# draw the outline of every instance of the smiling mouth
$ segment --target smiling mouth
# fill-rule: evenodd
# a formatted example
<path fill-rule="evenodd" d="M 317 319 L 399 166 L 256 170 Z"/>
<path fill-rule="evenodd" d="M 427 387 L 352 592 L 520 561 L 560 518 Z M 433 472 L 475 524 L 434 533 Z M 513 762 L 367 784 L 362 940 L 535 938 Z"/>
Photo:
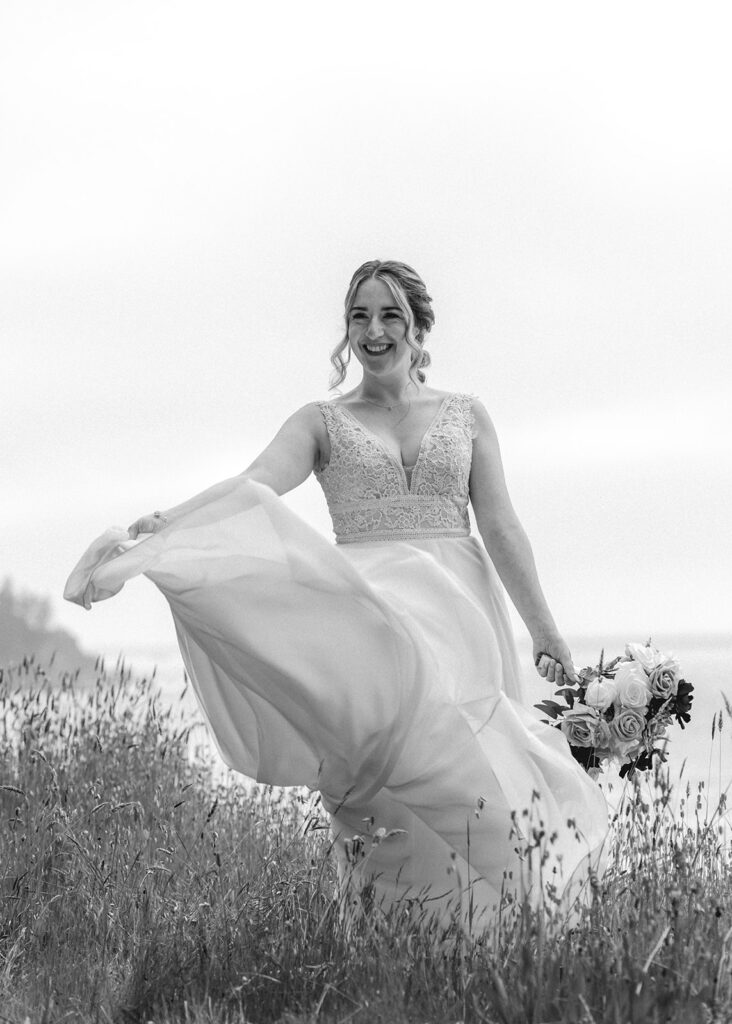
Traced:
<path fill-rule="evenodd" d="M 392 347 L 390 344 L 380 343 L 362 343 L 362 347 L 368 354 L 375 355 L 382 354 Z"/>

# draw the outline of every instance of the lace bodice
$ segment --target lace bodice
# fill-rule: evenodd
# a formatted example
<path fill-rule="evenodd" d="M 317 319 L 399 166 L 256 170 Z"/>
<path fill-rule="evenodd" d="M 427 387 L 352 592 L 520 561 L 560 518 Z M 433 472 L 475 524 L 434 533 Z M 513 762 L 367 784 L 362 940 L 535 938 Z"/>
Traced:
<path fill-rule="evenodd" d="M 471 397 L 464 394 L 451 394 L 444 399 L 435 417 L 425 433 L 409 481 L 405 468 L 381 440 L 343 406 L 328 402 L 318 402 L 329 434 L 331 452 L 329 464 L 315 474 L 324 491 L 333 523 L 337 543 L 443 536 L 467 536 L 470 532 L 468 511 L 469 477 L 475 431 Z"/>

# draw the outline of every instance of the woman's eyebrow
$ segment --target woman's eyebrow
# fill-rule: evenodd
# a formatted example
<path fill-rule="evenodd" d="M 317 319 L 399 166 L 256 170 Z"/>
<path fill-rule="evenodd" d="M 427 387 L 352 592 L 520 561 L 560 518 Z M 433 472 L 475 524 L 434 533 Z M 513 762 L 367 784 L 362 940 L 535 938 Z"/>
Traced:
<path fill-rule="evenodd" d="M 401 312 L 401 308 L 394 306 L 388 306 L 386 307 L 381 307 L 381 312 L 394 311 Z M 360 311 L 367 312 L 367 308 L 358 306 L 351 307 L 351 312 Z"/>

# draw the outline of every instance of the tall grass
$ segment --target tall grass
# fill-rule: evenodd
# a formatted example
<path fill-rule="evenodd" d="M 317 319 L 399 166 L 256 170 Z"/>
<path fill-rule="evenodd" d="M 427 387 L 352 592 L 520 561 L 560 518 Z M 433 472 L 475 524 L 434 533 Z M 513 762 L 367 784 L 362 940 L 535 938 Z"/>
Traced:
<path fill-rule="evenodd" d="M 78 690 L 68 674 L 50 683 L 32 658 L 0 679 L 2 765 L 0 780 L 0 1022 L 257 1022 L 501 1022 L 507 1024 L 550 1022 L 724 1022 L 732 1020 L 732 873 L 724 804 L 709 806 L 703 789 L 674 796 L 666 777 L 627 789 L 614 822 L 610 867 L 578 921 L 563 929 L 526 906 L 496 933 L 475 936 L 416 926 L 408 913 L 368 911 L 346 920 L 340 912 L 329 833 L 316 797 L 261 787 L 224 777 L 182 708 L 161 704 L 152 679 L 133 679 L 123 664 L 100 672 L 93 690 Z"/>

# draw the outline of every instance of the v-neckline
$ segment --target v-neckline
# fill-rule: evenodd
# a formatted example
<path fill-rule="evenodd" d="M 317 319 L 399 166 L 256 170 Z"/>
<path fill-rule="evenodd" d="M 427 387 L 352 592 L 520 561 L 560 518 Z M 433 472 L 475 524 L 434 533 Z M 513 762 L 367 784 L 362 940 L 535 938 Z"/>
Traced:
<path fill-rule="evenodd" d="M 448 402 L 453 396 L 449 393 L 441 402 L 434 416 L 426 428 L 419 445 L 417 456 L 411 469 L 411 476 L 407 479 L 407 471 L 401 458 L 397 458 L 379 435 L 369 428 L 345 406 L 331 402 L 333 407 L 338 409 L 348 417 L 369 438 L 376 441 L 378 445 L 400 471 L 408 494 L 413 493 L 412 488 L 422 457 L 425 444 L 434 427 L 441 417 Z"/>

